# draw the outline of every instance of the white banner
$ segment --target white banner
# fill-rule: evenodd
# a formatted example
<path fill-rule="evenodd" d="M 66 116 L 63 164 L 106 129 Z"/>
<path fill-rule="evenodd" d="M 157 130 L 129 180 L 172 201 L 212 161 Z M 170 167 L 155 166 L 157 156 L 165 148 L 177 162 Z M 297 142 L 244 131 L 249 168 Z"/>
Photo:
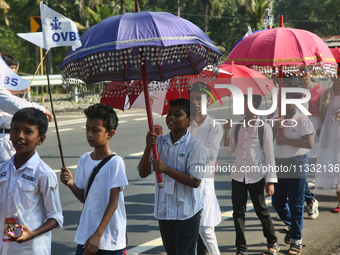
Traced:
<path fill-rule="evenodd" d="M 38 46 L 47 50 L 54 47 L 67 46 L 72 46 L 73 50 L 74 50 L 82 46 L 80 39 L 78 31 L 76 25 L 73 21 L 62 15 L 56 12 L 50 8 L 43 4 L 43 2 L 40 2 L 40 8 L 42 28 L 42 32 L 32 33 L 22 33 L 16 34 L 26 40 Z"/>
<path fill-rule="evenodd" d="M 45 5 L 40 1 L 40 7 L 41 19 L 44 42 L 45 49 L 62 46 L 72 46 L 74 50 L 80 47 L 81 43 L 78 31 L 76 26 L 74 22 L 66 17 L 56 12 Z"/>
<path fill-rule="evenodd" d="M 17 91 L 23 90 L 30 86 L 30 82 L 22 78 L 18 75 L 8 66 L 4 60 L 0 57 L 0 87 L 3 87 L 10 90 Z"/>

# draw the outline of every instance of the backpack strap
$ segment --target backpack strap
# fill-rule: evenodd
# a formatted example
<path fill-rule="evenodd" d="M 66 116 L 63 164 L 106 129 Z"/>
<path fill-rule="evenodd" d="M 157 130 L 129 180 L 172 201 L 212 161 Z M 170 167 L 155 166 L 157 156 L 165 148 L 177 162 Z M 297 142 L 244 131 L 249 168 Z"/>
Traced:
<path fill-rule="evenodd" d="M 91 187 L 95 177 L 98 173 L 101 168 L 113 157 L 117 155 L 115 154 L 111 154 L 106 157 L 94 168 L 90 177 L 88 183 L 85 193 L 85 200 L 86 200 L 88 193 Z"/>

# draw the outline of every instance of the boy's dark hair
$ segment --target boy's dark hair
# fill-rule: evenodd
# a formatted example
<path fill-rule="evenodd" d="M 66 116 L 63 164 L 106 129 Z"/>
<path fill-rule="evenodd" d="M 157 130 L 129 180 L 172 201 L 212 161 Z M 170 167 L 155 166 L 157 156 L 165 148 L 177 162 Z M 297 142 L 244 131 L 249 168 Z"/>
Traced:
<path fill-rule="evenodd" d="M 261 104 L 262 100 L 262 96 L 260 95 L 252 95 L 253 104 L 255 101 L 256 105 L 253 107 L 256 109 L 258 109 Z M 246 100 L 247 102 L 247 99 L 248 95 L 244 95 L 245 102 Z"/>
<path fill-rule="evenodd" d="M 198 92 L 208 94 L 206 95 L 210 96 L 206 91 L 210 92 L 211 91 L 207 84 L 206 84 L 202 82 L 197 82 L 195 83 L 191 86 L 191 87 L 189 91 L 189 96 L 190 94 L 190 92 Z"/>
<path fill-rule="evenodd" d="M 11 123 L 11 127 L 13 122 L 27 122 L 32 125 L 36 125 L 38 128 L 39 132 L 39 136 L 46 134 L 48 127 L 48 120 L 46 115 L 41 110 L 31 107 L 27 107 L 29 108 L 24 108 L 18 111 L 14 114 Z"/>
<path fill-rule="evenodd" d="M 2 58 L 8 66 L 9 66 L 13 65 L 18 66 L 19 62 L 13 57 L 7 54 L 3 53 L 1 53 L 1 56 Z"/>
<path fill-rule="evenodd" d="M 91 106 L 90 106 L 86 109 L 84 111 L 85 114 L 88 119 L 99 119 L 103 120 L 103 125 L 105 128 L 107 132 L 111 130 L 116 130 L 118 123 L 119 120 L 116 113 L 112 107 L 108 105 L 100 104 L 102 103 L 98 103 Z"/>
<path fill-rule="evenodd" d="M 196 115 L 196 109 L 192 102 L 190 100 L 186 99 L 177 99 L 173 100 L 170 100 L 170 106 L 176 107 L 177 106 L 181 107 L 184 112 L 186 113 L 187 117 L 188 118 L 197 116 Z"/>
<path fill-rule="evenodd" d="M 296 77 L 292 76 L 288 77 L 284 77 L 283 80 L 283 84 L 287 85 L 283 87 L 298 88 L 299 88 L 303 87 L 301 85 L 302 83 L 301 78 Z M 303 95 L 302 93 L 288 93 L 285 95 L 289 95 L 291 98 L 296 99 L 300 99 L 304 96 Z"/>

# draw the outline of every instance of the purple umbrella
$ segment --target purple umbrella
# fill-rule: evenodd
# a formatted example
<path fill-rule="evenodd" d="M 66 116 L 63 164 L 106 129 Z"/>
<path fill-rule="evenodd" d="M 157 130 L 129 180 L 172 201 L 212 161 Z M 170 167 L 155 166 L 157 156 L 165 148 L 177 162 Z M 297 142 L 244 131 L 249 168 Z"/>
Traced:
<path fill-rule="evenodd" d="M 107 18 L 89 29 L 81 37 L 82 46 L 74 52 L 71 48 L 60 67 L 63 79 L 66 83 L 70 79 L 79 79 L 88 84 L 103 81 L 117 81 L 142 80 L 149 126 L 150 131 L 154 132 L 151 109 L 149 101 L 148 84 L 147 80 L 165 81 L 175 76 L 199 74 L 202 69 L 208 65 L 216 66 L 220 63 L 222 54 L 204 32 L 192 23 L 184 19 L 165 12 L 144 12 L 126 13 L 122 15 Z M 127 92 L 137 94 L 142 91 L 136 87 Z M 159 158 L 155 145 L 153 151 L 154 158 Z M 181 83 L 179 87 L 188 88 L 189 84 Z M 119 94 L 120 90 L 114 92 Z"/>

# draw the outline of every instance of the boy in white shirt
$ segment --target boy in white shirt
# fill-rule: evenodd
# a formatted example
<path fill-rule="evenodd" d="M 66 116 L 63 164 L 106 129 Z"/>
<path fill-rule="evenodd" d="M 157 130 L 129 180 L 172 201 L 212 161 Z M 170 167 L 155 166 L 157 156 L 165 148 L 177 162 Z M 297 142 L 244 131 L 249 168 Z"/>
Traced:
<path fill-rule="evenodd" d="M 62 168 L 61 181 L 68 186 L 80 202 L 85 203 L 75 238 L 75 242 L 78 243 L 76 255 L 87 254 L 93 254 L 102 255 L 106 254 L 119 255 L 124 255 L 126 244 L 126 216 L 123 193 L 124 187 L 128 185 L 125 166 L 123 159 L 111 150 L 109 146 L 109 141 L 116 133 L 116 129 L 118 125 L 118 118 L 112 107 L 101 104 L 96 104 L 89 107 L 84 111 L 87 118 L 86 125 L 86 135 L 89 146 L 94 147 L 94 151 L 85 153 L 80 157 L 77 168 L 75 180 L 73 180 L 72 174 L 66 167 Z M 93 184 L 89 187 L 88 183 L 94 170 L 105 158 L 109 160 L 99 170 L 93 180 Z M 106 157 L 113 156 L 109 159 Z"/>
<path fill-rule="evenodd" d="M 164 188 L 159 189 L 156 182 L 155 191 L 155 216 L 159 221 L 159 226 L 163 244 L 167 254 L 174 255 L 178 254 L 185 255 L 191 255 L 195 254 L 197 240 L 199 232 L 200 214 L 202 207 L 199 195 L 199 186 L 203 176 L 202 169 L 206 162 L 206 154 L 202 144 L 189 133 L 188 128 L 195 114 L 195 108 L 189 100 L 185 99 L 170 100 L 170 105 L 166 120 L 167 127 L 171 130 L 169 134 L 157 136 L 153 132 L 148 132 L 146 139 L 146 147 L 138 168 L 140 176 L 144 178 L 148 176 L 154 171 L 161 172 L 164 183 Z M 155 159 L 151 162 L 152 150 L 152 145 L 157 145 L 159 155 L 159 159 Z"/>
<path fill-rule="evenodd" d="M 306 176 L 305 169 L 308 165 L 308 155 L 309 149 L 313 147 L 314 141 L 314 135 L 315 131 L 312 122 L 303 114 L 298 111 L 295 104 L 286 104 L 285 127 L 282 128 L 282 135 L 277 135 L 281 123 L 277 120 L 273 128 L 274 137 L 276 137 L 275 148 L 275 157 L 276 165 L 284 170 L 277 173 L 279 182 L 275 184 L 275 193 L 272 198 L 272 204 L 279 216 L 286 225 L 291 227 L 291 230 L 287 232 L 284 239 L 285 243 L 290 244 L 290 248 L 287 254 L 300 254 L 302 247 L 302 232 L 305 194 Z M 284 78 L 285 87 L 297 87 L 298 81 L 294 78 Z M 302 98 L 302 94 L 294 93 L 287 93 L 287 98 L 294 99 Z M 272 119 L 279 119 L 277 116 Z"/>
<path fill-rule="evenodd" d="M 209 167 L 215 167 L 215 165 L 223 133 L 223 128 L 219 125 L 214 125 L 214 120 L 208 115 L 203 115 L 201 111 L 201 101 L 202 95 L 207 95 L 207 106 L 212 102 L 212 98 L 206 92 L 211 90 L 203 83 L 194 83 L 189 92 L 190 100 L 196 108 L 196 114 L 192 123 L 188 128 L 191 134 L 202 143 L 207 154 L 207 161 L 205 165 L 206 170 L 211 168 Z M 210 254 L 219 255 L 220 253 L 214 229 L 221 221 L 221 212 L 215 192 L 214 181 L 214 172 L 206 171 L 200 185 L 200 195 L 203 207 L 201 215 L 200 230 L 199 228 L 200 237 L 198 241 L 197 254 L 200 255 L 205 254 L 204 245 Z"/>
<path fill-rule="evenodd" d="M 63 221 L 62 211 L 60 202 L 57 176 L 52 169 L 41 160 L 35 149 L 37 145 L 41 145 L 45 141 L 48 122 L 47 118 L 43 112 L 34 108 L 25 108 L 15 113 L 12 120 L 10 134 L 10 138 L 17 153 L 9 160 L 0 166 L 0 229 L 4 229 L 4 224 L 11 223 L 12 230 L 17 229 L 16 233 L 4 233 L 0 241 L 0 254 L 5 255 L 34 255 L 38 254 L 47 255 L 51 254 L 51 234 L 50 230 L 57 227 L 62 227 Z"/>
<path fill-rule="evenodd" d="M 263 253 L 264 255 L 275 254 L 279 251 L 279 246 L 270 215 L 269 211 L 266 205 L 264 193 L 264 186 L 268 197 L 274 195 L 274 185 L 277 181 L 276 173 L 272 170 L 275 169 L 275 164 L 273 152 L 273 134 L 269 124 L 265 123 L 261 120 L 249 110 L 247 102 L 247 95 L 245 95 L 244 111 L 245 115 L 244 124 L 238 124 L 231 127 L 229 119 L 225 127 L 224 148 L 226 156 L 231 156 L 236 149 L 237 152 L 234 164 L 236 171 L 232 171 L 231 175 L 232 181 L 232 191 L 233 215 L 236 234 L 236 239 L 237 255 L 247 255 L 246 241 L 244 232 L 245 228 L 245 217 L 247 197 L 247 193 L 249 192 L 256 213 L 262 224 L 264 236 L 267 238 L 267 250 Z M 253 105 L 256 110 L 259 107 L 262 100 L 260 95 L 253 95 Z M 263 135 L 260 135 L 260 127 L 263 123 L 262 131 Z M 237 137 L 235 134 L 236 127 L 238 131 Z M 256 170 L 249 170 L 245 168 L 248 167 Z M 251 168 L 255 166 L 259 168 Z"/>

